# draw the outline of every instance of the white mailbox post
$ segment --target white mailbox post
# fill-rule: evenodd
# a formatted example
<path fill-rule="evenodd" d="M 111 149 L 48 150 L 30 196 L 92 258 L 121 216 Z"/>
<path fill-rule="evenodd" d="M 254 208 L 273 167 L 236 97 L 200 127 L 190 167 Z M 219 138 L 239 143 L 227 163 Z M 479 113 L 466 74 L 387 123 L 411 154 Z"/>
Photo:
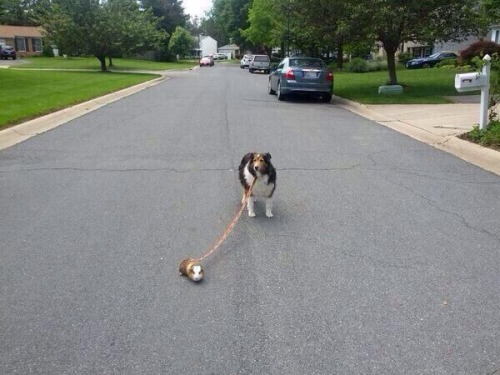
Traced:
<path fill-rule="evenodd" d="M 489 91 L 490 69 L 490 65 L 491 57 L 487 54 L 483 59 L 485 63 L 481 72 L 460 74 L 456 74 L 455 79 L 455 87 L 458 92 L 463 92 L 481 90 L 480 116 L 479 127 L 480 131 L 486 129 L 488 117 Z"/>

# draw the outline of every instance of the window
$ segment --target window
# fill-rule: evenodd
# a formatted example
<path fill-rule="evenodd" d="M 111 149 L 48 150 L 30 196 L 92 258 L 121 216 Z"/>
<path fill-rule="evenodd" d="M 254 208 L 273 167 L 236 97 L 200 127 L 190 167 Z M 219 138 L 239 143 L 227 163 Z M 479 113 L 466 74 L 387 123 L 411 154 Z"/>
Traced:
<path fill-rule="evenodd" d="M 41 38 L 34 38 L 32 39 L 33 45 L 33 51 L 36 52 L 42 52 L 42 42 Z"/>
<path fill-rule="evenodd" d="M 26 51 L 26 47 L 25 38 L 23 37 L 15 37 L 15 44 L 17 51 L 25 52 Z"/>
<path fill-rule="evenodd" d="M 493 30 L 492 36 L 492 40 L 493 42 L 498 43 L 500 42 L 500 30 Z"/>

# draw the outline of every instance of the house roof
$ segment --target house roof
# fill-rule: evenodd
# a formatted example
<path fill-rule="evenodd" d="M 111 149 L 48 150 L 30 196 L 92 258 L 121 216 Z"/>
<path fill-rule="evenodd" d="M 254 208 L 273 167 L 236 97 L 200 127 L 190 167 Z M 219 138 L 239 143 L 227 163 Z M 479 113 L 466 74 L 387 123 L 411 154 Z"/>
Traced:
<path fill-rule="evenodd" d="M 23 26 L 0 25 L 0 37 L 4 38 L 27 37 L 43 37 L 42 33 L 43 29 L 41 27 Z"/>
<path fill-rule="evenodd" d="M 228 45 L 224 45 L 226 46 L 219 47 L 219 49 L 234 50 L 240 49 L 238 48 L 240 47 L 234 44 L 230 44 Z"/>

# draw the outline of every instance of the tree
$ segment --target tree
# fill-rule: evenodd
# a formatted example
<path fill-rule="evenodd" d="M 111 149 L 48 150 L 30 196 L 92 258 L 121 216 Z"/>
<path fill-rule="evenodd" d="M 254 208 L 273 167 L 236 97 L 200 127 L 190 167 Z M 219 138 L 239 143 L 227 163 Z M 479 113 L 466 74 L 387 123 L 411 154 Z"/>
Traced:
<path fill-rule="evenodd" d="M 169 48 L 175 55 L 185 56 L 193 46 L 194 40 L 190 33 L 185 29 L 179 26 L 177 26 L 169 41 Z"/>
<path fill-rule="evenodd" d="M 254 0 L 252 5 L 249 10 L 248 19 L 249 26 L 241 32 L 242 36 L 246 38 L 247 41 L 256 46 L 266 46 L 270 47 L 278 45 L 282 43 L 285 30 L 286 16 L 279 12 L 280 8 L 284 8 L 284 1 L 276 1 L 272 2 L 265 0 Z"/>
<path fill-rule="evenodd" d="M 221 44 L 235 43 L 243 47 L 246 41 L 240 31 L 248 26 L 248 14 L 251 0 L 213 0 L 211 9 L 208 13 L 206 18 L 202 19 L 201 26 L 204 34 L 209 35 L 215 39 Z"/>
<path fill-rule="evenodd" d="M 155 16 L 161 19 L 159 26 L 171 36 L 177 26 L 185 27 L 188 20 L 189 16 L 184 13 L 184 9 L 181 4 L 181 0 L 140 0 L 143 9 L 151 9 L 151 10 Z"/>
<path fill-rule="evenodd" d="M 154 17 L 149 10 L 141 11 L 134 0 L 54 0 L 40 15 L 38 20 L 46 33 L 46 37 L 57 45 L 61 51 L 70 54 L 93 54 L 100 62 L 102 71 L 107 71 L 105 57 L 112 57 L 120 53 L 129 53 L 142 51 L 159 45 L 165 39 L 166 34 L 158 29 L 158 18 Z"/>
<path fill-rule="evenodd" d="M 352 22 L 358 26 L 358 35 L 373 40 L 377 40 L 381 42 L 387 55 L 389 77 L 388 84 L 393 85 L 397 84 L 395 53 L 405 41 L 428 41 L 432 43 L 439 41 L 459 40 L 477 30 L 478 23 L 477 0 L 449 0 L 445 2 L 441 0 L 360 0 L 355 3 L 351 2 L 349 6 Z"/>

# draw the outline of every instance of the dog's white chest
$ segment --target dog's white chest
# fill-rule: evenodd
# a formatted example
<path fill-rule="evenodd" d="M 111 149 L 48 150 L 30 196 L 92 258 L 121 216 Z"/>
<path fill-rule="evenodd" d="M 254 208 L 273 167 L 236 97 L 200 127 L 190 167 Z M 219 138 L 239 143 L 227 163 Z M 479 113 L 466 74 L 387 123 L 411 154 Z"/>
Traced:
<path fill-rule="evenodd" d="M 268 182 L 270 176 L 266 175 L 258 177 L 256 182 L 252 190 L 252 195 L 257 198 L 268 198 L 271 196 L 274 189 L 274 184 Z M 249 186 L 253 185 L 254 176 L 245 168 L 245 178 Z"/>

